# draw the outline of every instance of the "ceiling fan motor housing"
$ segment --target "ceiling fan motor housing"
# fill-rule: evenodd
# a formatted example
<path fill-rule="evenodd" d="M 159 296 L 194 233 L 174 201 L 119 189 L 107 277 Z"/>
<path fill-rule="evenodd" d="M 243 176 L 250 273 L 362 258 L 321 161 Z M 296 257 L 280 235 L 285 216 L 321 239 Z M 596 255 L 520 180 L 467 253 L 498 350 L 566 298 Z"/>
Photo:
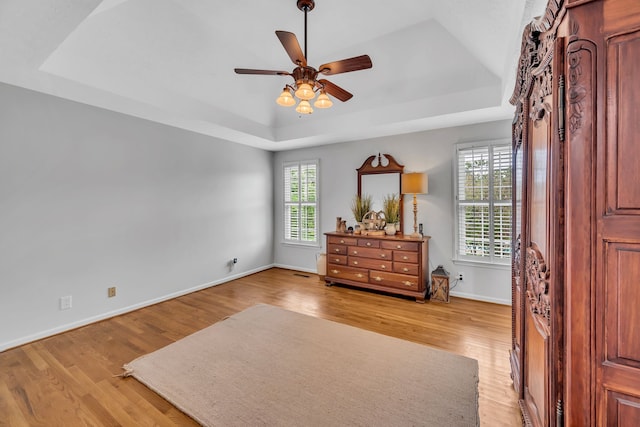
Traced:
<path fill-rule="evenodd" d="M 307 66 L 305 67 L 300 66 L 293 69 L 292 76 L 296 83 L 298 87 L 303 83 L 308 83 L 313 87 L 316 83 L 316 79 L 318 72 L 312 67 Z"/>

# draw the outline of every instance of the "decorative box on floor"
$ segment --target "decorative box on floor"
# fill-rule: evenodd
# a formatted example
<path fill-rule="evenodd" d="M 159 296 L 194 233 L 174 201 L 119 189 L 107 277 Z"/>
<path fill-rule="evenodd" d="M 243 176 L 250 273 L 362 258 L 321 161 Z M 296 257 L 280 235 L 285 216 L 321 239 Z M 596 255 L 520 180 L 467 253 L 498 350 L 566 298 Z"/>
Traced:
<path fill-rule="evenodd" d="M 444 269 L 442 265 L 439 265 L 432 273 L 432 288 L 431 301 L 439 301 L 449 303 L 449 273 Z"/>

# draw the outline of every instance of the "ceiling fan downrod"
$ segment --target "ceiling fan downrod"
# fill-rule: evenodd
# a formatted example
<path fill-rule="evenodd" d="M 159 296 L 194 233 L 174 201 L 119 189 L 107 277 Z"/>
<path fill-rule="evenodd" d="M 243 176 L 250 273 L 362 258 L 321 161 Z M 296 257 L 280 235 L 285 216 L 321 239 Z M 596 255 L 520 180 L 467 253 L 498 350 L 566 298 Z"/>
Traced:
<path fill-rule="evenodd" d="M 307 13 L 312 10 L 315 6 L 315 0 L 298 0 L 297 5 L 298 9 L 304 12 L 304 57 L 308 60 L 307 47 Z"/>

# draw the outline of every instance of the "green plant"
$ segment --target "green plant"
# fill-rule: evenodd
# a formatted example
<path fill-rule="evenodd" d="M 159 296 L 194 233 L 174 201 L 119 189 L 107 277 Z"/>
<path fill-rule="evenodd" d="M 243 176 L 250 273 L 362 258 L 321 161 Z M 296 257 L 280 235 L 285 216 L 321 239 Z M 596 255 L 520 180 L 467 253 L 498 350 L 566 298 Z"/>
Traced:
<path fill-rule="evenodd" d="M 383 197 L 383 211 L 385 218 L 386 223 L 394 224 L 399 222 L 400 218 L 399 217 L 400 204 L 399 203 L 399 196 L 395 194 L 389 194 Z"/>
<path fill-rule="evenodd" d="M 364 195 L 360 196 L 356 195 L 352 201 L 351 208 L 354 218 L 356 222 L 361 223 L 365 214 L 371 210 L 372 206 L 372 196 L 368 195 Z"/>

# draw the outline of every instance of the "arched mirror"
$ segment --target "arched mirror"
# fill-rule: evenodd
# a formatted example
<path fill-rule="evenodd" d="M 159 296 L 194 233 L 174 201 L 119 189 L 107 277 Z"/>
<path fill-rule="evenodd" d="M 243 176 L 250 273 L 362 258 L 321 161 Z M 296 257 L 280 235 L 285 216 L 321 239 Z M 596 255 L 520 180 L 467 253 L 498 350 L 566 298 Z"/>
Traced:
<path fill-rule="evenodd" d="M 390 154 L 379 154 L 371 156 L 365 160 L 361 167 L 357 169 L 358 177 L 358 196 L 367 195 L 372 196 L 373 206 L 374 210 L 379 211 L 383 209 L 383 201 L 384 197 L 390 194 L 396 194 L 399 198 L 400 227 L 399 232 L 404 233 L 403 208 L 403 196 L 401 192 L 401 176 L 404 170 L 404 165 L 399 164 Z"/>

